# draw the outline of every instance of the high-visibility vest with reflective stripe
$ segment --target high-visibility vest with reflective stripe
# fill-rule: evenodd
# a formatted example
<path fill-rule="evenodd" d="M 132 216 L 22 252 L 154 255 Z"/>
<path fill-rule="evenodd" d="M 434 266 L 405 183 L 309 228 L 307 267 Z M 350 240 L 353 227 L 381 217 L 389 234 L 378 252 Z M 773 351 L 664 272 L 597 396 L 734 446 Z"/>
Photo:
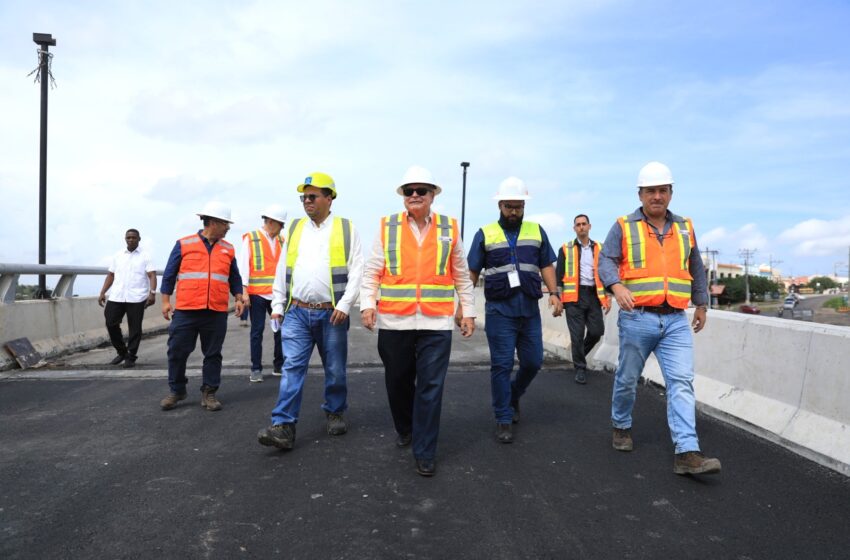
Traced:
<path fill-rule="evenodd" d="M 523 221 L 518 234 L 516 246 L 516 255 L 517 267 L 512 262 L 510 245 L 503 229 L 497 221 L 481 228 L 484 238 L 485 253 L 484 276 L 484 287 L 485 297 L 488 301 L 506 299 L 514 293 L 509 282 L 508 273 L 518 268 L 520 283 L 519 289 L 534 299 L 542 298 L 541 278 L 539 263 L 540 250 L 542 243 L 541 227 L 537 223 Z"/>
<path fill-rule="evenodd" d="M 579 297 L 580 275 L 580 244 L 573 240 L 564 244 L 562 249 L 564 254 L 564 275 L 562 280 L 563 284 L 561 296 L 561 302 L 566 303 L 578 302 Z M 597 296 L 603 306 L 608 307 L 608 298 L 603 285 L 598 275 L 598 269 L 599 255 L 602 251 L 603 243 L 591 241 L 591 248 L 593 256 L 593 272 Z"/>
<path fill-rule="evenodd" d="M 378 309 L 380 313 L 399 315 L 414 315 L 418 307 L 425 316 L 451 316 L 454 312 L 454 279 L 451 254 L 459 238 L 458 220 L 439 214 L 433 214 L 431 226 L 420 247 L 407 222 L 408 216 L 405 212 L 381 218 L 381 238 L 385 260 L 385 264 L 381 279 Z"/>
<path fill-rule="evenodd" d="M 277 245 L 277 251 L 272 254 L 272 246 L 266 234 L 260 229 L 243 234 L 243 239 L 249 240 L 249 262 L 248 295 L 271 295 L 277 264 L 281 254 L 281 250 L 284 240 L 283 236 L 278 235 L 274 240 Z"/>
<path fill-rule="evenodd" d="M 233 245 L 222 239 L 212 245 L 212 250 L 208 252 L 204 240 L 197 234 L 180 238 L 181 254 L 181 262 L 177 277 L 175 310 L 191 310 L 208 309 L 227 312 L 229 299 L 229 277 L 231 264 L 235 256 Z"/>
<path fill-rule="evenodd" d="M 672 214 L 672 227 L 665 237 L 663 244 L 659 243 L 656 235 L 643 218 L 642 214 L 639 210 L 632 214 L 619 218 L 618 222 L 622 230 L 622 257 L 619 270 L 621 281 L 632 293 L 636 306 L 660 306 L 666 301 L 670 306 L 680 309 L 686 309 L 691 296 L 691 275 L 689 271 L 689 259 L 695 240 L 691 220 Z"/>
<path fill-rule="evenodd" d="M 348 280 L 348 262 L 351 249 L 351 220 L 334 216 L 331 226 L 329 253 L 330 258 L 329 269 L 331 292 L 331 302 L 334 306 L 343 296 Z M 301 235 L 308 220 L 304 218 L 297 218 L 292 221 L 289 231 L 289 241 L 287 246 L 286 265 L 286 283 L 287 311 L 291 304 L 292 296 L 292 280 L 295 266 L 298 256 L 298 251 Z"/>

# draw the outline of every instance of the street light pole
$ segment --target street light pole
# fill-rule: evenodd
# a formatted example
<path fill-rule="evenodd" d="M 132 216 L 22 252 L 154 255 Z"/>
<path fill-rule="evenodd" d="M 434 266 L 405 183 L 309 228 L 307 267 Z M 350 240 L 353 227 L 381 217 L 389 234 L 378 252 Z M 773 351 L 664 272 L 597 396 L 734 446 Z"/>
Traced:
<path fill-rule="evenodd" d="M 462 200 L 461 225 L 461 239 L 465 238 L 464 237 L 465 211 L 466 186 L 467 170 L 469 166 L 469 162 L 461 162 L 460 164 L 463 169 L 463 177 Z"/>
<path fill-rule="evenodd" d="M 46 264 L 46 224 L 47 204 L 46 200 L 47 192 L 47 149 L 48 83 L 51 79 L 49 64 L 50 59 L 49 46 L 56 46 L 56 41 L 51 34 L 33 33 L 33 41 L 41 47 L 38 52 L 39 56 L 38 78 L 41 88 L 40 125 L 40 155 L 39 178 L 39 264 Z M 44 274 L 40 274 L 37 298 L 47 298 L 46 279 Z"/>

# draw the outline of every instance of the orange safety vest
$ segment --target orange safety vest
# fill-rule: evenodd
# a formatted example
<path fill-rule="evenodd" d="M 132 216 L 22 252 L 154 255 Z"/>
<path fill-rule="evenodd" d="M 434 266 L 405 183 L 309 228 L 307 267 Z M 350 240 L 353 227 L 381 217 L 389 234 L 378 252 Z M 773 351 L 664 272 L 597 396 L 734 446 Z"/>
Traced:
<path fill-rule="evenodd" d="M 564 303 L 578 302 L 579 297 L 580 273 L 579 258 L 580 244 L 573 240 L 564 244 L 562 248 L 565 260 L 564 267 L 563 286 L 560 300 Z M 599 242 L 594 242 L 591 246 L 594 259 L 593 266 L 593 271 L 597 295 L 600 302 L 603 307 L 608 308 L 610 304 L 608 300 L 608 296 L 598 275 L 598 266 L 599 258 L 603 245 Z"/>
<path fill-rule="evenodd" d="M 272 246 L 265 232 L 260 229 L 243 234 L 243 240 L 249 240 L 249 256 L 248 295 L 271 295 L 277 265 L 281 255 L 284 238 L 279 234 L 275 240 L 277 247 L 277 252 L 272 256 Z"/>
<path fill-rule="evenodd" d="M 381 218 L 381 240 L 386 264 L 382 272 L 378 308 L 379 313 L 399 315 L 414 315 L 418 307 L 425 316 L 450 316 L 454 314 L 454 279 L 451 254 L 459 238 L 458 220 L 439 214 L 433 214 L 430 228 L 420 247 L 407 222 L 408 216 L 407 211 Z"/>
<path fill-rule="evenodd" d="M 674 308 L 686 309 L 691 296 L 691 287 L 692 277 L 689 270 L 689 260 L 692 249 L 696 244 L 691 220 L 672 214 L 672 226 L 661 245 L 639 210 L 632 214 L 619 218 L 618 222 L 622 230 L 622 258 L 620 263 L 619 272 L 622 283 L 631 291 L 635 301 L 635 306 L 660 306 L 666 302 Z"/>
<path fill-rule="evenodd" d="M 204 242 L 198 233 L 180 239 L 181 251 L 181 262 L 177 277 L 175 309 L 190 310 L 208 309 L 227 312 L 229 300 L 229 276 L 231 264 L 235 255 L 233 245 L 223 239 L 213 244 L 211 252 L 208 252 Z"/>

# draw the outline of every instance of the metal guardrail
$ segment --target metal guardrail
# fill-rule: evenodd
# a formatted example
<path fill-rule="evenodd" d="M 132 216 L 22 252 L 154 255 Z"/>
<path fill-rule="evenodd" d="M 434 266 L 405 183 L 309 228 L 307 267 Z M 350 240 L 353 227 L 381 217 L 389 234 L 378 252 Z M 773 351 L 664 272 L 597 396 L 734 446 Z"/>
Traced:
<path fill-rule="evenodd" d="M 52 292 L 52 298 L 73 298 L 73 288 L 75 279 L 79 275 L 100 275 L 105 276 L 108 272 L 108 267 L 61 265 L 50 265 L 7 263 L 0 263 L 0 304 L 10 304 L 14 303 L 19 278 L 21 274 L 46 275 L 61 275 Z M 158 270 L 156 275 L 161 276 L 163 271 Z"/>

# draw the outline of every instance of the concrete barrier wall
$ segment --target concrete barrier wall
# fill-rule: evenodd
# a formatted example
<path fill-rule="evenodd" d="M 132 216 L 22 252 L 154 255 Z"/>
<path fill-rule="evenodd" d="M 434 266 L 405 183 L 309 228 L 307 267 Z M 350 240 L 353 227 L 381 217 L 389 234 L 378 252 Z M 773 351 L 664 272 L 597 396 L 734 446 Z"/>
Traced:
<path fill-rule="evenodd" d="M 701 410 L 780 444 L 800 454 L 850 476 L 850 328 L 715 310 L 709 310 L 706 328 L 694 336 L 695 393 Z M 613 371 L 617 368 L 619 347 L 617 320 L 617 306 L 615 301 L 612 310 L 605 318 L 606 334 L 587 358 L 591 368 Z M 570 361 L 570 342 L 564 317 L 552 318 L 545 297 L 541 302 L 544 348 L 552 354 Z M 650 356 L 643 374 L 647 380 L 663 386 L 664 381 L 655 356 Z M 476 306 L 483 326 L 484 312 L 483 292 L 476 291 Z"/>
<path fill-rule="evenodd" d="M 49 358 L 72 352 L 97 346 L 109 340 L 105 327 L 103 309 L 97 304 L 97 297 L 76 297 L 50 300 L 22 301 L 0 307 L 0 371 L 18 367 L 15 361 L 5 348 L 5 342 L 20 338 L 28 338 L 38 352 L 44 357 Z M 147 333 L 160 331 L 166 329 L 168 322 L 163 319 L 160 312 L 159 299 L 154 305 L 146 310 L 143 325 L 143 332 Z M 123 329 L 126 336 L 126 321 Z"/>

